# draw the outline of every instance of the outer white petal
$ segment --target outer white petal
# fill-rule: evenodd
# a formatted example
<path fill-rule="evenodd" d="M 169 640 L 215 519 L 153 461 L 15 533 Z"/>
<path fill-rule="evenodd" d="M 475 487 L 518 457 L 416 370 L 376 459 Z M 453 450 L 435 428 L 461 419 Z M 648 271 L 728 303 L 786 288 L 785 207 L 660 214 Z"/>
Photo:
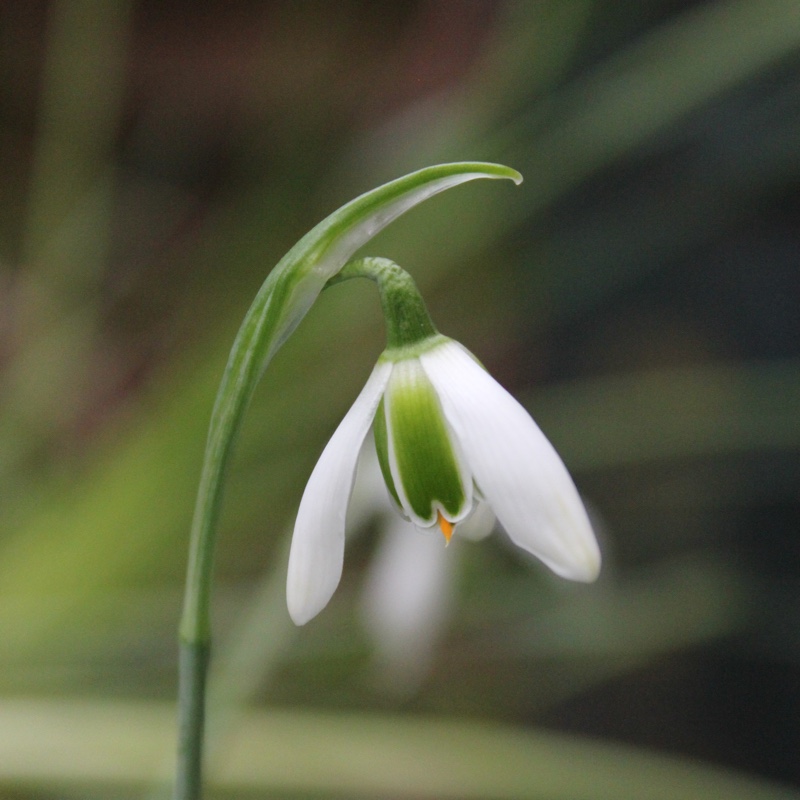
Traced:
<path fill-rule="evenodd" d="M 504 389 L 457 342 L 448 342 L 422 355 L 422 364 L 439 394 L 444 412 L 459 440 L 480 491 L 495 512 L 499 521 L 514 542 L 539 558 L 557 574 L 573 580 L 593 581 L 600 571 L 600 552 L 585 509 L 575 486 L 558 454 L 524 408 Z"/>
<path fill-rule="evenodd" d="M 392 364 L 383 363 L 376 366 L 362 391 L 326 446 L 311 475 L 301 500 L 294 531 L 288 564 L 287 603 L 290 615 L 297 625 L 305 624 L 325 607 L 340 581 L 343 562 L 346 512 L 352 490 L 360 448 L 369 429 L 391 372 Z"/>

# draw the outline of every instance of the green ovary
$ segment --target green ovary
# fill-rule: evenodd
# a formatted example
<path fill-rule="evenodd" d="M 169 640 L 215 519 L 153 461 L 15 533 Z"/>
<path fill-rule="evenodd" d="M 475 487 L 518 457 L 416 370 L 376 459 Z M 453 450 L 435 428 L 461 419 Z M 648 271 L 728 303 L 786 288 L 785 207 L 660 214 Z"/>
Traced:
<path fill-rule="evenodd" d="M 436 393 L 418 362 L 412 359 L 396 363 L 386 392 L 385 401 L 381 405 L 376 423 L 376 442 L 383 474 L 391 493 L 399 500 L 398 483 L 407 502 L 406 511 L 411 511 L 418 519 L 428 524 L 436 522 L 436 508 L 441 508 L 447 518 L 454 519 L 460 515 L 467 500 L 461 472 Z M 394 453 L 393 470 L 390 466 L 388 436 Z"/>

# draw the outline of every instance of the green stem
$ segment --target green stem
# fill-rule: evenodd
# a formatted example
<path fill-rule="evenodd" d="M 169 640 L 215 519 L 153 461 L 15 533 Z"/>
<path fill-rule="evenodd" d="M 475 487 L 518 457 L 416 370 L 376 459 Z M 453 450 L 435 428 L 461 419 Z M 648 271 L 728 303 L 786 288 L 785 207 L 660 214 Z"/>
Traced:
<path fill-rule="evenodd" d="M 284 282 L 280 276 L 272 281 L 268 280 L 245 318 L 234 345 L 220 385 L 211 418 L 205 456 L 191 530 L 186 584 L 180 630 L 178 713 L 179 742 L 174 800 L 200 800 L 202 793 L 202 772 L 206 681 L 211 643 L 210 609 L 216 529 L 221 506 L 223 479 L 245 412 L 263 367 L 277 348 L 274 342 L 275 319 L 260 310 L 270 306 L 269 299 L 279 293 Z"/>
<path fill-rule="evenodd" d="M 198 643 L 181 641 L 179 653 L 179 707 L 183 712 L 179 719 L 178 742 L 178 758 L 179 768 L 176 775 L 175 798 L 200 798 L 202 794 L 202 761 L 205 706 L 204 699 L 208 666 L 210 657 L 210 646 L 206 643 Z"/>
<path fill-rule="evenodd" d="M 376 283 L 379 293 L 387 331 L 387 348 L 391 349 L 412 346 L 437 334 L 421 295 L 411 275 L 389 259 L 377 257 L 366 257 L 349 261 L 337 275 L 328 281 L 329 286 L 345 280 L 361 277 L 370 279 Z"/>

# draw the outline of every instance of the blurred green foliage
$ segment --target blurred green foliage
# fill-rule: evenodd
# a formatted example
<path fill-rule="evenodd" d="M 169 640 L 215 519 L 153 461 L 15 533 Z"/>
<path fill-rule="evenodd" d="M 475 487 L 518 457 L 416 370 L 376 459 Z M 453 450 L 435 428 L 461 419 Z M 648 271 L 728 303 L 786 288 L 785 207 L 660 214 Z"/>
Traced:
<path fill-rule="evenodd" d="M 211 404 L 236 328 L 267 272 L 307 229 L 359 192 L 428 163 L 467 159 L 500 161 L 524 173 L 522 188 L 467 185 L 410 213 L 372 241 L 367 253 L 392 258 L 415 275 L 440 330 L 463 341 L 529 408 L 561 452 L 597 517 L 605 558 L 604 574 L 594 587 L 564 585 L 512 552 L 500 535 L 479 544 L 460 542 L 454 602 L 428 670 L 398 691 L 359 620 L 359 594 L 381 531 L 368 524 L 350 542 L 342 587 L 325 613 L 309 627 L 294 630 L 283 605 L 286 540 L 305 479 L 382 348 L 382 324 L 372 287 L 346 284 L 328 291 L 272 364 L 248 416 L 228 483 L 219 547 L 211 763 L 219 781 L 210 796 L 352 797 L 790 797 L 798 793 L 799 658 L 800 234 L 800 17 L 794 0 L 448 2 L 421 0 L 410 4 L 55 0 L 36 4 L 13 0 L 0 7 L 0 418 L 0 797 L 142 797 L 170 771 L 177 626 L 189 524 Z"/>

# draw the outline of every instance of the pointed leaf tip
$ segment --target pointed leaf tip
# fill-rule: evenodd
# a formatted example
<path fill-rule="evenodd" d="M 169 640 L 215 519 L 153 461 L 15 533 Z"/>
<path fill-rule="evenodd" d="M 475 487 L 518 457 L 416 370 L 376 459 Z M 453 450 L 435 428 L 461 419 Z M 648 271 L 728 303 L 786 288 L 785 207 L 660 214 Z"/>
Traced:
<path fill-rule="evenodd" d="M 420 174 L 430 171 L 441 171 L 446 170 L 467 175 L 468 174 L 488 178 L 511 179 L 517 186 L 523 182 L 523 177 L 521 173 L 514 169 L 504 165 L 491 162 L 452 162 L 427 168 L 419 171 Z"/>

